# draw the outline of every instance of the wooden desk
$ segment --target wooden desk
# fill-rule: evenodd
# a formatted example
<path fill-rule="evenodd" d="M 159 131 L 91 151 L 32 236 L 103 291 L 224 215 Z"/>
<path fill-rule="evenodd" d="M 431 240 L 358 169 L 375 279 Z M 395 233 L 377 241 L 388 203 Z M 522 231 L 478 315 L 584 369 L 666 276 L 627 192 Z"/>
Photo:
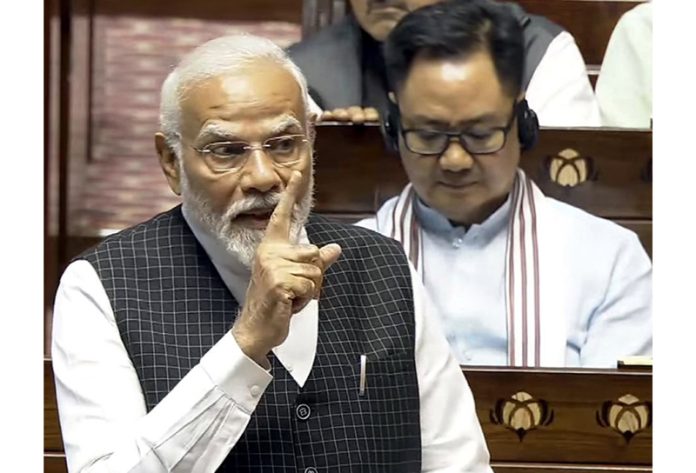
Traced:
<path fill-rule="evenodd" d="M 480 368 L 468 367 L 463 369 L 475 399 L 477 413 L 487 441 L 495 473 L 543 473 L 636 472 L 651 471 L 652 453 L 651 403 L 652 399 L 652 372 L 605 370 L 541 370 L 506 368 Z M 46 473 L 67 472 L 56 406 L 53 376 L 50 359 L 44 359 L 44 385 L 45 395 L 44 418 L 44 456 Z M 627 428 L 634 429 L 633 435 L 629 435 Z"/>
<path fill-rule="evenodd" d="M 51 363 L 50 359 L 44 358 L 44 473 L 67 473 L 67 466 L 65 462 L 64 448 L 61 435 L 58 413 L 56 402 L 55 385 Z"/>
<path fill-rule="evenodd" d="M 651 372 L 617 370 L 485 368 L 468 367 L 463 370 L 474 395 L 478 417 L 482 425 L 496 473 L 519 472 L 552 472 L 649 471 L 652 460 L 651 402 L 652 398 Z M 621 402 L 627 404 L 622 410 Z M 628 427 L 637 429 L 632 433 Z"/>

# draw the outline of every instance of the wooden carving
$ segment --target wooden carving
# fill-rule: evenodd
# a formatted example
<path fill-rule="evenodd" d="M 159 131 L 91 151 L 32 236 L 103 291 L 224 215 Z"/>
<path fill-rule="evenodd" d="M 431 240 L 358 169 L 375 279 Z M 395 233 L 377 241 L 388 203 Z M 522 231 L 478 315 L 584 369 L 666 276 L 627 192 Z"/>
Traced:
<path fill-rule="evenodd" d="M 528 431 L 534 430 L 542 426 L 547 426 L 553 421 L 554 413 L 549 408 L 548 404 L 545 400 L 535 399 L 528 393 L 521 391 L 516 393 L 508 399 L 499 399 L 496 403 L 495 407 L 490 412 L 490 419 L 493 424 L 500 425 L 516 433 L 521 442 Z"/>
<path fill-rule="evenodd" d="M 551 181 L 563 187 L 575 187 L 589 180 L 594 180 L 596 177 L 596 172 L 594 168 L 594 160 L 589 157 L 582 157 L 576 149 L 568 148 L 558 152 L 556 156 L 548 156 L 546 160 L 546 165 L 549 175 Z"/>
<path fill-rule="evenodd" d="M 596 418 L 599 425 L 603 427 L 608 428 L 620 434 L 628 444 L 634 436 L 650 427 L 652 423 L 652 404 L 648 401 L 642 401 L 632 394 L 627 394 L 614 401 L 607 401 L 603 403 L 601 408 L 596 414 Z"/>

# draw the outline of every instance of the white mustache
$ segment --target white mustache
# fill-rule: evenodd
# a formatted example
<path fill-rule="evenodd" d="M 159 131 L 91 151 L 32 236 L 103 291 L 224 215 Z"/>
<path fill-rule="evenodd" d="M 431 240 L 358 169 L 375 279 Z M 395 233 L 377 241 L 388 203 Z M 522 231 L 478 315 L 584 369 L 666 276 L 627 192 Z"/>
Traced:
<path fill-rule="evenodd" d="M 281 193 L 276 192 L 259 195 L 246 197 L 242 200 L 233 203 L 226 211 L 223 218 L 228 221 L 234 219 L 241 214 L 252 211 L 265 211 L 267 210 L 272 212 L 280 201 Z"/>

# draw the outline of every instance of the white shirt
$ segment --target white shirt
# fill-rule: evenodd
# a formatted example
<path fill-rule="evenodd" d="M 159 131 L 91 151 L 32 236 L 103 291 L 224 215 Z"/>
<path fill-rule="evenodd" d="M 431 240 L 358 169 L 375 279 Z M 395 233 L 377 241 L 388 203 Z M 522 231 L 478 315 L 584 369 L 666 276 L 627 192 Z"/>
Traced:
<path fill-rule="evenodd" d="M 121 339 L 108 297 L 94 268 L 87 261 L 81 260 L 69 265 L 62 277 L 55 301 L 52 346 L 52 354 L 61 427 L 70 472 L 213 472 L 223 461 L 243 433 L 257 405 L 274 376 L 244 355 L 229 332 L 220 339 L 160 403 L 148 414 L 136 372 Z M 454 472 L 491 473 L 487 448 L 475 411 L 472 394 L 444 338 L 419 279 L 412 269 L 416 335 L 415 340 L 416 369 L 421 403 L 420 412 L 423 472 Z M 316 351 L 318 320 L 318 302 L 313 301 L 292 318 L 287 340 L 272 351 L 300 386 L 304 385 L 311 370 Z M 203 232 L 191 225 L 194 232 L 232 293 L 242 305 L 249 277 Z"/>
<path fill-rule="evenodd" d="M 561 236 L 565 249 L 563 256 L 564 274 L 555 275 L 556 282 L 562 285 L 566 300 L 564 313 L 567 335 L 565 365 L 575 367 L 616 367 L 617 359 L 632 355 L 651 355 L 652 343 L 651 261 L 634 233 L 609 221 L 596 217 L 569 205 L 547 197 L 548 221 L 553 222 L 555 236 Z M 415 207 L 416 216 L 423 229 L 423 257 L 425 284 L 432 300 L 436 303 L 442 326 L 459 362 L 468 365 L 506 365 L 508 358 L 508 339 L 506 318 L 505 261 L 510 198 L 483 222 L 469 227 L 453 226 L 444 216 L 417 199 Z M 385 202 L 374 218 L 362 220 L 357 225 L 380 231 L 387 228 L 397 198 Z"/>
<path fill-rule="evenodd" d="M 536 68 L 532 76 L 526 92 L 526 98 L 530 107 L 536 112 L 541 126 L 554 127 L 600 127 L 601 123 L 598 104 L 588 77 L 586 65 L 574 39 L 570 33 L 563 31 L 551 41 L 546 52 Z"/>

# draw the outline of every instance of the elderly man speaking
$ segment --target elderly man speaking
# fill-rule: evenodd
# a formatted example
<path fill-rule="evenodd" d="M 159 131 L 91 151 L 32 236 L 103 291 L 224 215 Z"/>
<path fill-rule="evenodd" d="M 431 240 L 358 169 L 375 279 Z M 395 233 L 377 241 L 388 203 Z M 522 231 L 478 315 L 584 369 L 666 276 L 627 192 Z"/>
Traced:
<path fill-rule="evenodd" d="M 249 36 L 218 38 L 194 50 L 169 76 L 162 87 L 161 132 L 154 137 L 161 164 L 172 191 L 181 195 L 184 204 L 112 236 L 71 263 L 63 275 L 55 304 L 52 354 L 62 432 L 70 472 L 154 472 L 490 472 L 487 451 L 469 389 L 428 306 L 424 291 L 398 243 L 365 229 L 336 224 L 311 214 L 313 119 L 307 112 L 307 88 L 303 76 L 282 50 L 266 40 Z"/>

